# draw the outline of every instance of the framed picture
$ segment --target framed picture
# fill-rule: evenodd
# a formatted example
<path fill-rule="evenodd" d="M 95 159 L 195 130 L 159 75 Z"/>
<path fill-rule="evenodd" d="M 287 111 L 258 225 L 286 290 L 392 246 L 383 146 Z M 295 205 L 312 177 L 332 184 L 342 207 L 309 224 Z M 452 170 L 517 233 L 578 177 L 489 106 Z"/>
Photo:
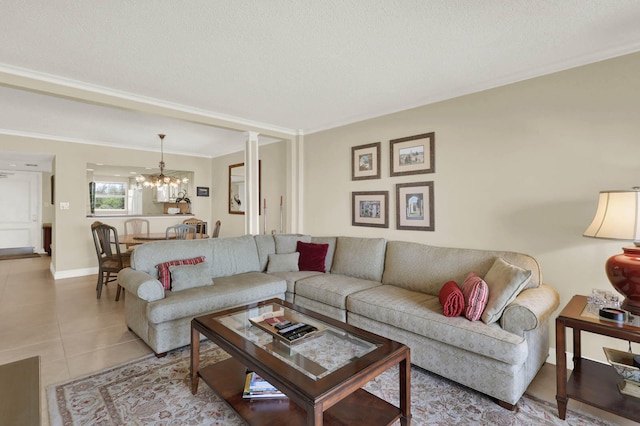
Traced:
<path fill-rule="evenodd" d="M 379 142 L 352 147 L 352 180 L 380 179 L 380 167 L 381 143 Z"/>
<path fill-rule="evenodd" d="M 228 213 L 233 214 L 244 215 L 245 211 L 246 203 L 244 198 L 245 194 L 245 168 L 244 163 L 239 163 L 237 164 L 229 165 L 229 175 L 228 198 L 229 202 L 228 207 Z M 262 214 L 262 205 L 259 201 L 262 200 L 261 185 L 261 160 L 258 160 L 258 213 Z"/>
<path fill-rule="evenodd" d="M 352 226 L 362 226 L 388 228 L 388 205 L 389 191 L 369 191 L 367 192 L 352 192 Z"/>
<path fill-rule="evenodd" d="M 209 187 L 197 187 L 196 195 L 200 197 L 209 197 Z"/>
<path fill-rule="evenodd" d="M 398 176 L 429 173 L 435 173 L 435 132 L 423 134 L 391 140 L 390 143 L 390 176 Z"/>
<path fill-rule="evenodd" d="M 434 181 L 423 182 L 396 184 L 396 228 L 399 230 L 408 230 L 431 231 L 435 231 L 434 216 Z"/>

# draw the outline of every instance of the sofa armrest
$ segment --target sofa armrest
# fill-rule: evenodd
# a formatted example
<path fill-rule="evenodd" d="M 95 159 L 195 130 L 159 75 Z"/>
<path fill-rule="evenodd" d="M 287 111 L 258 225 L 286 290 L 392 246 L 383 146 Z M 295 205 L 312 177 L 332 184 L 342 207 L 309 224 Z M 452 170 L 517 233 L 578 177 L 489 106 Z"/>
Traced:
<path fill-rule="evenodd" d="M 524 290 L 517 296 L 515 300 L 506 307 L 500 320 L 500 324 L 504 330 L 523 336 L 525 331 L 532 330 L 538 327 L 546 321 L 559 305 L 559 295 L 555 289 L 542 283 L 541 287 Z"/>
<path fill-rule="evenodd" d="M 118 281 L 121 286 L 141 299 L 150 302 L 163 299 L 165 296 L 164 288 L 160 282 L 147 273 L 130 268 L 123 268 L 118 274 Z"/>

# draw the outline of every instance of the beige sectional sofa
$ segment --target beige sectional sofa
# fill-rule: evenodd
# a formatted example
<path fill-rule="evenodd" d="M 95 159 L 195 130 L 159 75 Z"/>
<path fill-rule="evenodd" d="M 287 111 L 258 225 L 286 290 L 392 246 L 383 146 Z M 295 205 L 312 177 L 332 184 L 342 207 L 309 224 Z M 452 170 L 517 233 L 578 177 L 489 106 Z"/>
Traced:
<path fill-rule="evenodd" d="M 306 235 L 258 235 L 193 241 L 167 241 L 148 243 L 135 248 L 132 258 L 132 266 L 120 272 L 119 281 L 126 291 L 125 306 L 127 325 L 158 354 L 189 344 L 189 323 L 194 316 L 274 297 L 280 298 L 406 344 L 411 348 L 411 363 L 496 398 L 504 407 L 513 408 L 549 354 L 549 317 L 559 304 L 558 292 L 543 283 L 538 263 L 531 256 L 510 252 L 435 247 L 421 244 L 372 238 L 338 237 L 313 237 Z M 484 277 L 498 257 L 532 273 L 526 285 L 506 307 L 497 322 L 470 321 L 463 316 L 446 318 L 438 297 L 441 286 L 452 279 L 461 285 L 470 271 Z M 208 276 L 213 279 L 213 284 L 167 292 L 157 279 L 157 264 L 172 260 L 198 257 L 205 256 Z M 298 271 L 293 262 L 297 241 L 329 245 L 325 264 L 326 272 Z"/>

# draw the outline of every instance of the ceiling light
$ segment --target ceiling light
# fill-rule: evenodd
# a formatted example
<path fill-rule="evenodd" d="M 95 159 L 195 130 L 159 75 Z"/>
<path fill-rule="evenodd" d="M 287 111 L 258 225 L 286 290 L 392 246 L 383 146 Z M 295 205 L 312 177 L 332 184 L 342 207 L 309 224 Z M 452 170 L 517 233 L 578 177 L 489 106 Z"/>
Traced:
<path fill-rule="evenodd" d="M 153 175 L 142 175 L 137 177 L 136 179 L 138 183 L 143 183 L 143 185 L 148 187 L 153 186 L 160 187 L 165 185 L 178 186 L 181 182 L 181 180 L 172 176 L 168 176 L 164 174 L 165 165 L 163 157 L 163 141 L 166 135 L 162 134 L 158 134 L 161 144 L 161 160 L 159 163 L 159 167 L 160 173 Z"/>

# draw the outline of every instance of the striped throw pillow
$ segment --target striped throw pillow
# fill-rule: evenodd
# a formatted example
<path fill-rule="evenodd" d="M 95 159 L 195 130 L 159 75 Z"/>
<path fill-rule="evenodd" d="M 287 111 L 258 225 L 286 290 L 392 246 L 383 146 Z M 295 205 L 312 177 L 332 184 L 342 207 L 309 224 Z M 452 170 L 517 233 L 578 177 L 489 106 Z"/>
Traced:
<path fill-rule="evenodd" d="M 486 282 L 475 273 L 471 272 L 467 277 L 462 285 L 462 289 L 465 305 L 465 317 L 472 321 L 476 321 L 480 319 L 487 304 L 489 291 Z"/>
<path fill-rule="evenodd" d="M 204 256 L 189 259 L 175 260 L 166 262 L 156 265 L 156 267 L 158 270 L 158 279 L 162 285 L 165 290 L 171 290 L 171 277 L 170 273 L 169 266 L 184 265 L 193 265 L 201 263 L 205 260 Z"/>

